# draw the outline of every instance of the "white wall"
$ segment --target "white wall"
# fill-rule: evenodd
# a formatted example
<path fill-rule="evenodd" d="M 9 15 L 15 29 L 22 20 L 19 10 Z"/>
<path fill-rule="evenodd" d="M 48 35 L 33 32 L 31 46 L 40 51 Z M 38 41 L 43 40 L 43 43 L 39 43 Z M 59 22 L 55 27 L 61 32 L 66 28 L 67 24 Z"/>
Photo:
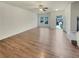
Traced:
<path fill-rule="evenodd" d="M 70 4 L 65 8 L 65 17 L 66 25 L 65 23 L 66 27 L 65 26 L 67 34 L 67 35 L 70 40 L 77 40 L 76 35 L 77 30 L 76 32 L 77 28 L 77 16 L 79 16 L 79 3 L 77 2 L 74 3 Z"/>
<path fill-rule="evenodd" d="M 0 2 L 0 39 L 2 39 L 16 34 L 27 30 L 31 29 L 35 27 L 37 27 L 37 15 L 34 13 L 27 10 L 22 9 L 18 7 L 13 6 L 6 4 Z"/>
<path fill-rule="evenodd" d="M 65 14 L 66 26 L 66 31 L 69 32 L 76 32 L 77 28 L 77 16 L 79 16 L 79 2 L 75 2 L 73 3 L 68 5 L 65 9 Z"/>
<path fill-rule="evenodd" d="M 49 19 L 50 17 L 50 28 L 51 28 L 55 29 L 56 27 L 56 23 L 55 12 L 53 10 L 50 14 Z"/>
<path fill-rule="evenodd" d="M 71 9 L 71 21 L 72 19 L 71 24 L 71 30 L 72 32 L 76 32 L 77 28 L 77 15 L 79 18 L 79 2 L 74 2 L 73 4 L 72 2 Z"/>
<path fill-rule="evenodd" d="M 50 14 L 50 27 L 54 29 L 56 29 L 56 16 L 62 15 L 63 17 L 64 15 L 64 11 L 63 10 L 61 11 L 52 11 Z"/>
<path fill-rule="evenodd" d="M 75 36 L 76 36 L 75 41 L 76 39 L 79 47 L 79 32 L 77 32 L 77 15 L 79 18 L 79 2 L 74 2 L 73 4 L 72 2 L 71 9 L 71 32 L 75 32 L 76 33 Z"/>
<path fill-rule="evenodd" d="M 65 19 L 64 17 L 65 22 L 64 26 L 66 26 L 64 28 L 67 33 L 70 33 L 70 30 L 71 26 L 70 28 L 71 24 L 71 4 L 68 4 L 65 9 L 64 11 L 65 11 L 64 15 Z"/>

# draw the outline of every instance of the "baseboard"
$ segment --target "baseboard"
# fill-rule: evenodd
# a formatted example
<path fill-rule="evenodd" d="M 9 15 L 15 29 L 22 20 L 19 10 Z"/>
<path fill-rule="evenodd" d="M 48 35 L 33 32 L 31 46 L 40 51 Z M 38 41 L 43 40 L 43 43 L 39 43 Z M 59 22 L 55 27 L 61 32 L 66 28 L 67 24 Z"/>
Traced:
<path fill-rule="evenodd" d="M 27 31 L 38 27 L 36 25 L 35 27 L 31 27 L 22 31 L 15 33 L 13 33 L 9 35 L 3 35 L 1 38 L 0 36 L 0 40 L 2 40 L 10 37 L 21 33 L 25 31 Z"/>

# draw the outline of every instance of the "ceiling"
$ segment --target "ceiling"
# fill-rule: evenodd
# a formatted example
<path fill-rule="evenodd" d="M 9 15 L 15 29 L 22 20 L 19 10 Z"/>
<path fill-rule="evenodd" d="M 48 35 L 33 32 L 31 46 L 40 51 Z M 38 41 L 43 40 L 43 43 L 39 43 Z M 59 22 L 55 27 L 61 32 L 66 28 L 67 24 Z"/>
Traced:
<path fill-rule="evenodd" d="M 74 1 L 4 1 L 4 3 L 5 3 L 16 6 L 21 8 L 30 10 L 36 12 L 38 12 L 38 9 L 37 9 L 39 5 L 43 5 L 44 7 L 48 7 L 47 13 L 48 12 L 49 12 L 53 11 L 57 9 L 60 10 L 64 10 L 67 5 L 73 2 Z"/>

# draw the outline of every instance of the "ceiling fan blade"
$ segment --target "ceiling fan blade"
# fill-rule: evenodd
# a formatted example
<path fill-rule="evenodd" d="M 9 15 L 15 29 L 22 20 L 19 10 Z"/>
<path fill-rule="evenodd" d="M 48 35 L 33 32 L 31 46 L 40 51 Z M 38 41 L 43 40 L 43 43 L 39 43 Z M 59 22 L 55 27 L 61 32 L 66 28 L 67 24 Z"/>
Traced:
<path fill-rule="evenodd" d="M 48 9 L 48 7 L 44 7 L 44 9 Z"/>

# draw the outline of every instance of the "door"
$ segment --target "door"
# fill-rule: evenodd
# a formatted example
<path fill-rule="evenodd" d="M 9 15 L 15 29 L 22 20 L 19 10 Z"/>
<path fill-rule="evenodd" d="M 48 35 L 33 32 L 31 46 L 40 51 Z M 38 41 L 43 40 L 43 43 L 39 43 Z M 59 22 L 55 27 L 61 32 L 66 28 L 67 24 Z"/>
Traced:
<path fill-rule="evenodd" d="M 59 29 L 63 29 L 63 16 L 61 15 L 57 16 L 56 17 L 56 28 Z"/>
<path fill-rule="evenodd" d="M 79 31 L 79 17 L 77 17 L 77 31 Z"/>
<path fill-rule="evenodd" d="M 38 26 L 39 25 L 41 27 L 49 27 L 49 23 L 48 19 L 49 19 L 47 14 L 42 14 L 37 16 L 39 16 Z"/>

